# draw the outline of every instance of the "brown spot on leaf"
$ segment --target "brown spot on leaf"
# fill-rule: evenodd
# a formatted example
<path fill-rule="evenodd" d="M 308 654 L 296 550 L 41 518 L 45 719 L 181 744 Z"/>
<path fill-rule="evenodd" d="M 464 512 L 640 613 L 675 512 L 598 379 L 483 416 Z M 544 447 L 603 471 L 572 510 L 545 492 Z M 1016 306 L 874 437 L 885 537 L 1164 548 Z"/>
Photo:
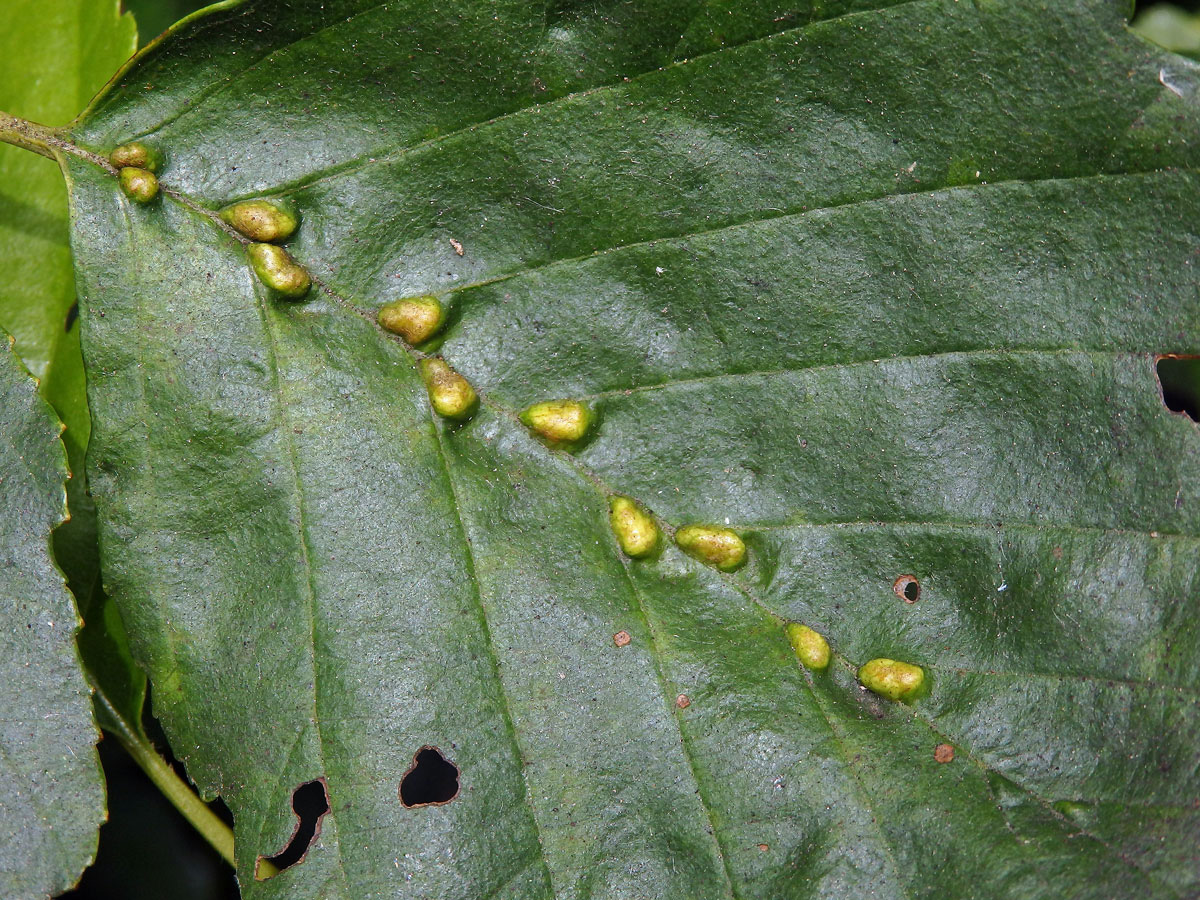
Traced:
<path fill-rule="evenodd" d="M 678 709 L 687 709 L 691 704 L 690 698 L 685 694 L 680 693 L 676 699 L 676 705 Z"/>
<path fill-rule="evenodd" d="M 623 647 L 629 645 L 632 639 L 630 635 L 627 631 L 620 631 L 613 635 L 614 644 L 618 647 Z"/>
<path fill-rule="evenodd" d="M 451 237 L 449 241 L 455 253 L 461 257 L 464 255 L 464 248 L 461 242 Z"/>
<path fill-rule="evenodd" d="M 944 764 L 953 761 L 955 754 L 953 747 L 951 745 L 943 743 L 936 746 L 934 752 L 934 758 L 936 762 Z"/>

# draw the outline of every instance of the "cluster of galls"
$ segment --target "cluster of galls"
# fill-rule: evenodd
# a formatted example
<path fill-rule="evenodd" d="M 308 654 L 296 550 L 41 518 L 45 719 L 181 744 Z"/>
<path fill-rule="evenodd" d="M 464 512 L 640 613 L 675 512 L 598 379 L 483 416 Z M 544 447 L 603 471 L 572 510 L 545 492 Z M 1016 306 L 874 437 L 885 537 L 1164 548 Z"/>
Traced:
<path fill-rule="evenodd" d="M 311 287 L 311 279 L 307 271 L 284 249 L 278 245 L 292 236 L 299 224 L 298 212 L 290 201 L 279 199 L 256 199 L 236 202 L 223 209 L 219 214 L 221 219 L 248 240 L 247 252 L 252 268 L 262 283 L 278 295 L 287 299 L 298 300 L 306 296 Z M 161 153 L 139 140 L 115 148 L 110 154 L 109 161 L 118 171 L 119 183 L 125 194 L 138 203 L 148 204 L 159 196 L 158 172 L 163 162 Z"/>
<path fill-rule="evenodd" d="M 141 142 L 133 142 L 116 147 L 109 156 L 109 161 L 118 171 L 118 178 L 121 188 L 125 194 L 136 202 L 144 204 L 152 202 L 158 197 L 159 186 L 156 174 L 162 163 L 161 155 L 154 149 Z"/>
<path fill-rule="evenodd" d="M 300 223 L 297 209 L 289 201 L 278 199 L 255 199 L 236 202 L 221 210 L 220 219 L 249 240 L 247 252 L 252 268 L 262 283 L 280 297 L 293 300 L 303 299 L 312 287 L 309 274 L 280 244 L 292 236 Z M 518 417 L 529 430 L 551 446 L 572 447 L 583 441 L 594 422 L 593 412 L 583 403 L 570 399 L 539 402 L 525 409 Z M 446 322 L 446 311 L 439 298 L 429 295 L 393 300 L 378 311 L 379 326 L 415 347 L 433 339 Z M 478 396 L 470 382 L 439 357 L 424 357 L 418 365 L 434 411 L 444 418 L 461 421 L 470 418 L 478 407 Z M 725 573 L 738 569 L 746 560 L 746 545 L 732 529 L 711 525 L 690 525 L 679 528 L 673 537 L 678 547 L 690 556 Z M 637 559 L 653 556 L 661 545 L 661 531 L 655 518 L 630 497 L 615 495 L 610 498 L 610 526 L 623 553 Z M 163 162 L 159 153 L 141 142 L 134 142 L 115 148 L 108 159 L 117 170 L 122 191 L 137 203 L 150 203 L 159 195 L 156 173 Z M 879 657 L 859 667 L 857 678 L 864 687 L 885 698 L 906 702 L 920 697 L 925 687 L 924 670 L 917 665 Z M 833 657 L 826 638 L 808 626 L 793 622 L 786 626 L 786 635 L 800 663 L 812 671 L 824 671 Z"/>

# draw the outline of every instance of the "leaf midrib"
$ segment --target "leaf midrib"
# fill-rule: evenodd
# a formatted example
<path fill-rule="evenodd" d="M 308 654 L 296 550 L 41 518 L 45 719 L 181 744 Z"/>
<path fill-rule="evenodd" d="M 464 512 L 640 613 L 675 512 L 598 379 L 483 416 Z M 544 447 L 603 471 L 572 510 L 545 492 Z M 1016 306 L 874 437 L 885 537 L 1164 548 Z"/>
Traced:
<path fill-rule="evenodd" d="M 306 518 L 303 481 L 300 477 L 293 428 L 288 412 L 288 404 L 281 378 L 277 349 L 278 339 L 271 313 L 263 299 L 263 289 L 256 283 L 251 288 L 268 346 L 271 377 L 271 390 L 277 407 L 276 426 L 285 444 L 293 491 L 293 501 L 297 518 L 296 527 L 301 560 L 305 573 L 305 594 L 309 623 L 309 658 L 312 683 L 312 720 L 316 733 L 316 741 L 322 776 L 327 776 L 329 771 L 326 754 L 326 744 L 320 711 L 320 686 L 316 656 L 317 626 L 317 592 Z M 335 842 L 336 864 L 341 877 L 343 893 L 348 896 L 350 881 L 346 868 L 339 840 Z M 328 809 L 327 814 L 334 823 L 337 819 L 332 791 L 327 780 L 325 786 Z"/>
<path fill-rule="evenodd" d="M 520 764 L 524 802 L 536 832 L 540 859 L 553 895 L 558 896 L 553 870 L 546 857 L 542 826 L 532 799 L 533 793 L 529 780 L 529 766 L 525 764 L 527 757 L 513 719 L 509 694 L 501 668 L 491 625 L 481 593 L 473 546 L 466 529 L 450 464 L 446 454 L 440 426 L 433 411 L 429 407 L 430 428 L 444 477 L 444 481 L 454 515 L 454 524 L 463 547 L 467 566 L 467 575 L 471 584 L 471 593 L 483 626 L 489 658 L 500 695 L 505 725 Z"/>

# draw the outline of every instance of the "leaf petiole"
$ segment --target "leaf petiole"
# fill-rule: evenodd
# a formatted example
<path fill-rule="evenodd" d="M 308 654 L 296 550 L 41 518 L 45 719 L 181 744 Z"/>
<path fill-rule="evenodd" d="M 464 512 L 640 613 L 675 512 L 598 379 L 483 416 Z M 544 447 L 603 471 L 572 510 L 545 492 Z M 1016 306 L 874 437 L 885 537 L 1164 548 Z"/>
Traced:
<path fill-rule="evenodd" d="M 4 112 L 0 110 L 0 141 L 21 147 L 49 158 L 54 159 L 55 134 L 52 130 Z"/>
<path fill-rule="evenodd" d="M 123 717 L 101 688 L 93 681 L 95 702 L 105 729 L 116 738 L 168 800 L 230 865 L 235 865 L 233 832 L 165 761 L 142 732 Z"/>

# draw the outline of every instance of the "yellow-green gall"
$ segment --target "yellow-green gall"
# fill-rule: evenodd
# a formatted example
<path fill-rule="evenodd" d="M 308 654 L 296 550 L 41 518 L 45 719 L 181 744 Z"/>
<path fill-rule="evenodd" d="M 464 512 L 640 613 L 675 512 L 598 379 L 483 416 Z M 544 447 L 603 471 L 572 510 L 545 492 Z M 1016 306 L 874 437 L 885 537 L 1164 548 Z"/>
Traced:
<path fill-rule="evenodd" d="M 676 533 L 675 539 L 678 546 L 690 556 L 724 571 L 731 571 L 739 567 L 745 560 L 746 548 L 741 538 L 733 531 L 727 528 L 707 525 L 690 525 L 679 529 Z"/>
<path fill-rule="evenodd" d="M 158 172 L 161 167 L 162 161 L 161 155 L 158 151 L 142 142 L 137 141 L 121 145 L 112 150 L 109 157 L 110 163 L 118 169 L 129 167 L 143 169 L 153 172 Z"/>
<path fill-rule="evenodd" d="M 477 394 L 469 382 L 440 358 L 432 357 L 421 360 L 420 371 L 426 384 L 431 405 L 438 414 L 446 418 L 459 420 L 469 418 L 476 408 L 478 400 Z"/>
<path fill-rule="evenodd" d="M 416 345 L 428 340 L 436 334 L 444 323 L 445 311 L 440 301 L 434 296 L 419 296 L 395 300 L 387 303 L 379 310 L 378 321 L 381 327 L 388 331 L 400 335 L 408 344 Z"/>
<path fill-rule="evenodd" d="M 241 234 L 257 242 L 282 242 L 293 234 L 298 226 L 299 218 L 296 208 L 290 201 L 279 200 L 256 199 L 237 202 L 224 208 L 219 216 Z"/>
<path fill-rule="evenodd" d="M 252 243 L 246 248 L 252 267 L 259 278 L 268 288 L 289 299 L 301 299 L 307 294 L 311 286 L 311 279 L 306 270 L 291 257 L 284 249 L 270 243 Z"/>
<path fill-rule="evenodd" d="M 556 400 L 537 403 L 524 410 L 519 417 L 522 422 L 534 432 L 546 440 L 558 443 L 579 441 L 585 436 L 592 422 L 592 413 L 584 404 L 574 400 Z"/>
<path fill-rule="evenodd" d="M 158 178 L 150 170 L 134 167 L 121 168 L 118 175 L 120 186 L 124 193 L 133 200 L 141 204 L 149 203 L 157 197 L 159 190 Z"/>
<path fill-rule="evenodd" d="M 800 662 L 807 668 L 818 671 L 823 670 L 828 666 L 831 656 L 830 646 L 825 638 L 821 634 L 809 627 L 798 623 L 789 623 L 786 628 L 787 637 Z"/>
<path fill-rule="evenodd" d="M 921 690 L 925 679 L 923 669 L 919 666 L 886 658 L 877 658 L 866 663 L 858 670 L 858 678 L 862 685 L 873 692 L 891 700 L 904 701 L 911 699 Z"/>
<path fill-rule="evenodd" d="M 653 518 L 644 511 L 635 501 L 623 496 L 612 496 L 610 500 L 610 525 L 623 552 L 631 557 L 638 558 L 647 556 L 653 553 L 657 547 L 659 539 L 659 530 Z"/>

